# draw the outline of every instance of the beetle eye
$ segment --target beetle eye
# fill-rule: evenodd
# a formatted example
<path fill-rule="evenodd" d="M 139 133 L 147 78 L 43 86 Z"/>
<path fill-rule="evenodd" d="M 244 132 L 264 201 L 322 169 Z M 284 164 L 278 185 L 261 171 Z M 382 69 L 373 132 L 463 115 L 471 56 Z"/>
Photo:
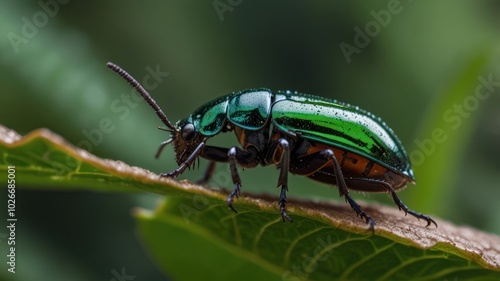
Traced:
<path fill-rule="evenodd" d="M 181 130 L 181 136 L 183 140 L 187 141 L 191 141 L 195 136 L 195 129 L 193 124 L 191 123 L 187 123 L 189 124 L 184 125 Z"/>

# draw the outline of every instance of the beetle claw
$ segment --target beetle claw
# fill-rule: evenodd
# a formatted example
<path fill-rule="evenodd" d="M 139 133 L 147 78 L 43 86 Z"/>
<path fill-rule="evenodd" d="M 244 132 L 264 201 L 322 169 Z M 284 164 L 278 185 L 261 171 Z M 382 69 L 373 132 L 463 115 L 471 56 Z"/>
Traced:
<path fill-rule="evenodd" d="M 432 224 L 431 223 L 435 225 L 436 229 L 438 227 L 437 223 L 431 218 L 429 217 L 424 218 L 426 219 L 427 223 L 426 227 L 428 227 Z"/>
<path fill-rule="evenodd" d="M 283 223 L 286 222 L 287 219 L 291 224 L 293 221 L 293 219 L 287 215 L 286 211 L 283 208 L 280 213 L 281 213 L 281 215 Z"/>
<path fill-rule="evenodd" d="M 228 206 L 233 212 L 238 213 L 236 209 L 235 209 L 232 204 L 233 202 L 233 198 L 235 198 L 231 195 L 233 194 L 229 195 L 227 199 L 226 200 Z"/>
<path fill-rule="evenodd" d="M 240 189 L 241 185 L 239 184 L 235 184 L 234 190 L 229 194 L 226 200 L 227 204 L 230 209 L 236 213 L 238 213 L 236 210 L 232 205 L 233 201 L 234 201 L 234 197 L 239 198 L 240 193 Z"/>
<path fill-rule="evenodd" d="M 179 174 L 179 168 L 171 172 L 167 173 L 160 173 L 160 177 L 164 177 L 173 178 L 177 177 Z"/>
<path fill-rule="evenodd" d="M 172 173 L 160 173 L 159 177 L 160 176 L 161 177 L 166 177 L 173 178 L 173 177 Z"/>
<path fill-rule="evenodd" d="M 236 210 L 233 206 L 233 197 L 230 195 L 229 195 L 226 200 L 227 204 L 227 205 L 233 212 L 238 213 L 238 211 L 236 211 Z"/>
<path fill-rule="evenodd" d="M 279 202 L 280 208 L 280 213 L 282 218 L 283 224 L 285 221 L 285 219 L 289 221 L 291 224 L 293 221 L 293 219 L 287 215 L 286 210 L 286 200 Z"/>
<path fill-rule="evenodd" d="M 234 213 L 238 213 L 236 209 L 232 206 L 232 202 L 229 202 L 229 198 L 227 201 L 228 201 L 228 206 Z"/>
<path fill-rule="evenodd" d="M 426 227 L 428 227 L 432 224 L 434 224 L 436 227 L 437 229 L 438 225 L 437 224 L 430 216 L 416 212 L 411 210 L 405 209 L 405 213 L 408 213 L 415 217 L 419 220 L 422 219 L 426 221 L 427 223 Z"/>
<path fill-rule="evenodd" d="M 366 223 L 370 224 L 369 225 L 369 229 L 372 233 L 372 235 L 374 234 L 374 230 L 376 223 L 371 217 L 367 216 L 366 217 Z"/>

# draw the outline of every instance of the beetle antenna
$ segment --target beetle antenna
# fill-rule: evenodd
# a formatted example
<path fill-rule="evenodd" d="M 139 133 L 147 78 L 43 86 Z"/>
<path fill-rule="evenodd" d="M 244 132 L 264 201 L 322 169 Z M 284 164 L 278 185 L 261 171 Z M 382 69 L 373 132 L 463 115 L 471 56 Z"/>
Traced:
<path fill-rule="evenodd" d="M 109 62 L 108 61 L 107 66 L 109 68 L 125 79 L 146 101 L 155 111 L 157 115 L 166 126 L 171 129 L 172 132 L 176 131 L 176 129 L 168 119 L 165 114 L 147 91 L 141 86 L 137 80 L 133 78 L 133 77 L 120 67 L 113 63 Z"/>

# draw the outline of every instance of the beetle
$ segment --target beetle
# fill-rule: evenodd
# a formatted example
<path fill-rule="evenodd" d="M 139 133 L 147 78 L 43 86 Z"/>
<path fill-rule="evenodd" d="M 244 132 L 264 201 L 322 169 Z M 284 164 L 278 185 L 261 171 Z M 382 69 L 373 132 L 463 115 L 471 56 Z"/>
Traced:
<path fill-rule="evenodd" d="M 397 136 L 382 120 L 356 106 L 320 97 L 287 91 L 272 92 L 267 88 L 248 89 L 217 98 L 201 106 L 186 118 L 173 125 L 148 92 L 127 72 L 113 63 L 107 63 L 108 67 L 121 76 L 147 101 L 167 128 L 158 128 L 171 133 L 170 139 L 161 143 L 155 155 L 157 159 L 165 146 L 172 143 L 175 151 L 178 168 L 168 173 L 163 173 L 159 176 L 174 178 L 180 175 L 200 157 L 207 159 L 210 163 L 202 182 L 207 182 L 213 173 L 216 161 L 229 163 L 234 188 L 227 198 L 227 205 L 232 211 L 237 212 L 233 205 L 234 198 L 239 196 L 242 185 L 237 167 L 250 168 L 260 165 L 276 165 L 280 170 L 277 186 L 282 188 L 278 201 L 282 221 L 293 221 L 286 211 L 288 184 L 288 173 L 305 176 L 317 181 L 338 187 L 340 197 L 344 197 L 356 214 L 367 223 L 372 231 L 376 223 L 355 201 L 350 195 L 349 190 L 368 192 L 386 192 L 390 194 L 395 204 L 407 214 L 426 221 L 428 227 L 432 222 L 437 228 L 437 223 L 429 216 L 409 209 L 399 198 L 395 192 L 415 181 L 409 158 Z M 208 140 L 215 135 L 233 131 L 241 147 L 235 146 L 228 148 L 207 145 Z"/>

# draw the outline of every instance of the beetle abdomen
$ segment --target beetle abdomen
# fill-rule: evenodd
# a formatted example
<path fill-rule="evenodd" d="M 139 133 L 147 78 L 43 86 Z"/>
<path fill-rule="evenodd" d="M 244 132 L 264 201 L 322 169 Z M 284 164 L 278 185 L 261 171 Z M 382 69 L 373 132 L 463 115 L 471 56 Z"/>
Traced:
<path fill-rule="evenodd" d="M 403 188 L 409 180 L 405 175 L 395 173 L 390 169 L 360 155 L 346 150 L 321 143 L 310 141 L 311 145 L 308 148 L 306 154 L 311 155 L 327 149 L 331 150 L 340 166 L 343 175 L 349 188 L 354 190 L 368 192 L 387 192 L 388 190 L 384 183 L 388 183 L 396 190 Z M 290 167 L 290 172 L 296 174 L 308 176 L 310 178 L 328 184 L 337 185 L 335 174 L 332 161 L 330 160 L 322 168 L 311 173 L 304 174 L 300 172 L 301 167 Z M 291 159 L 293 164 L 295 159 Z"/>

